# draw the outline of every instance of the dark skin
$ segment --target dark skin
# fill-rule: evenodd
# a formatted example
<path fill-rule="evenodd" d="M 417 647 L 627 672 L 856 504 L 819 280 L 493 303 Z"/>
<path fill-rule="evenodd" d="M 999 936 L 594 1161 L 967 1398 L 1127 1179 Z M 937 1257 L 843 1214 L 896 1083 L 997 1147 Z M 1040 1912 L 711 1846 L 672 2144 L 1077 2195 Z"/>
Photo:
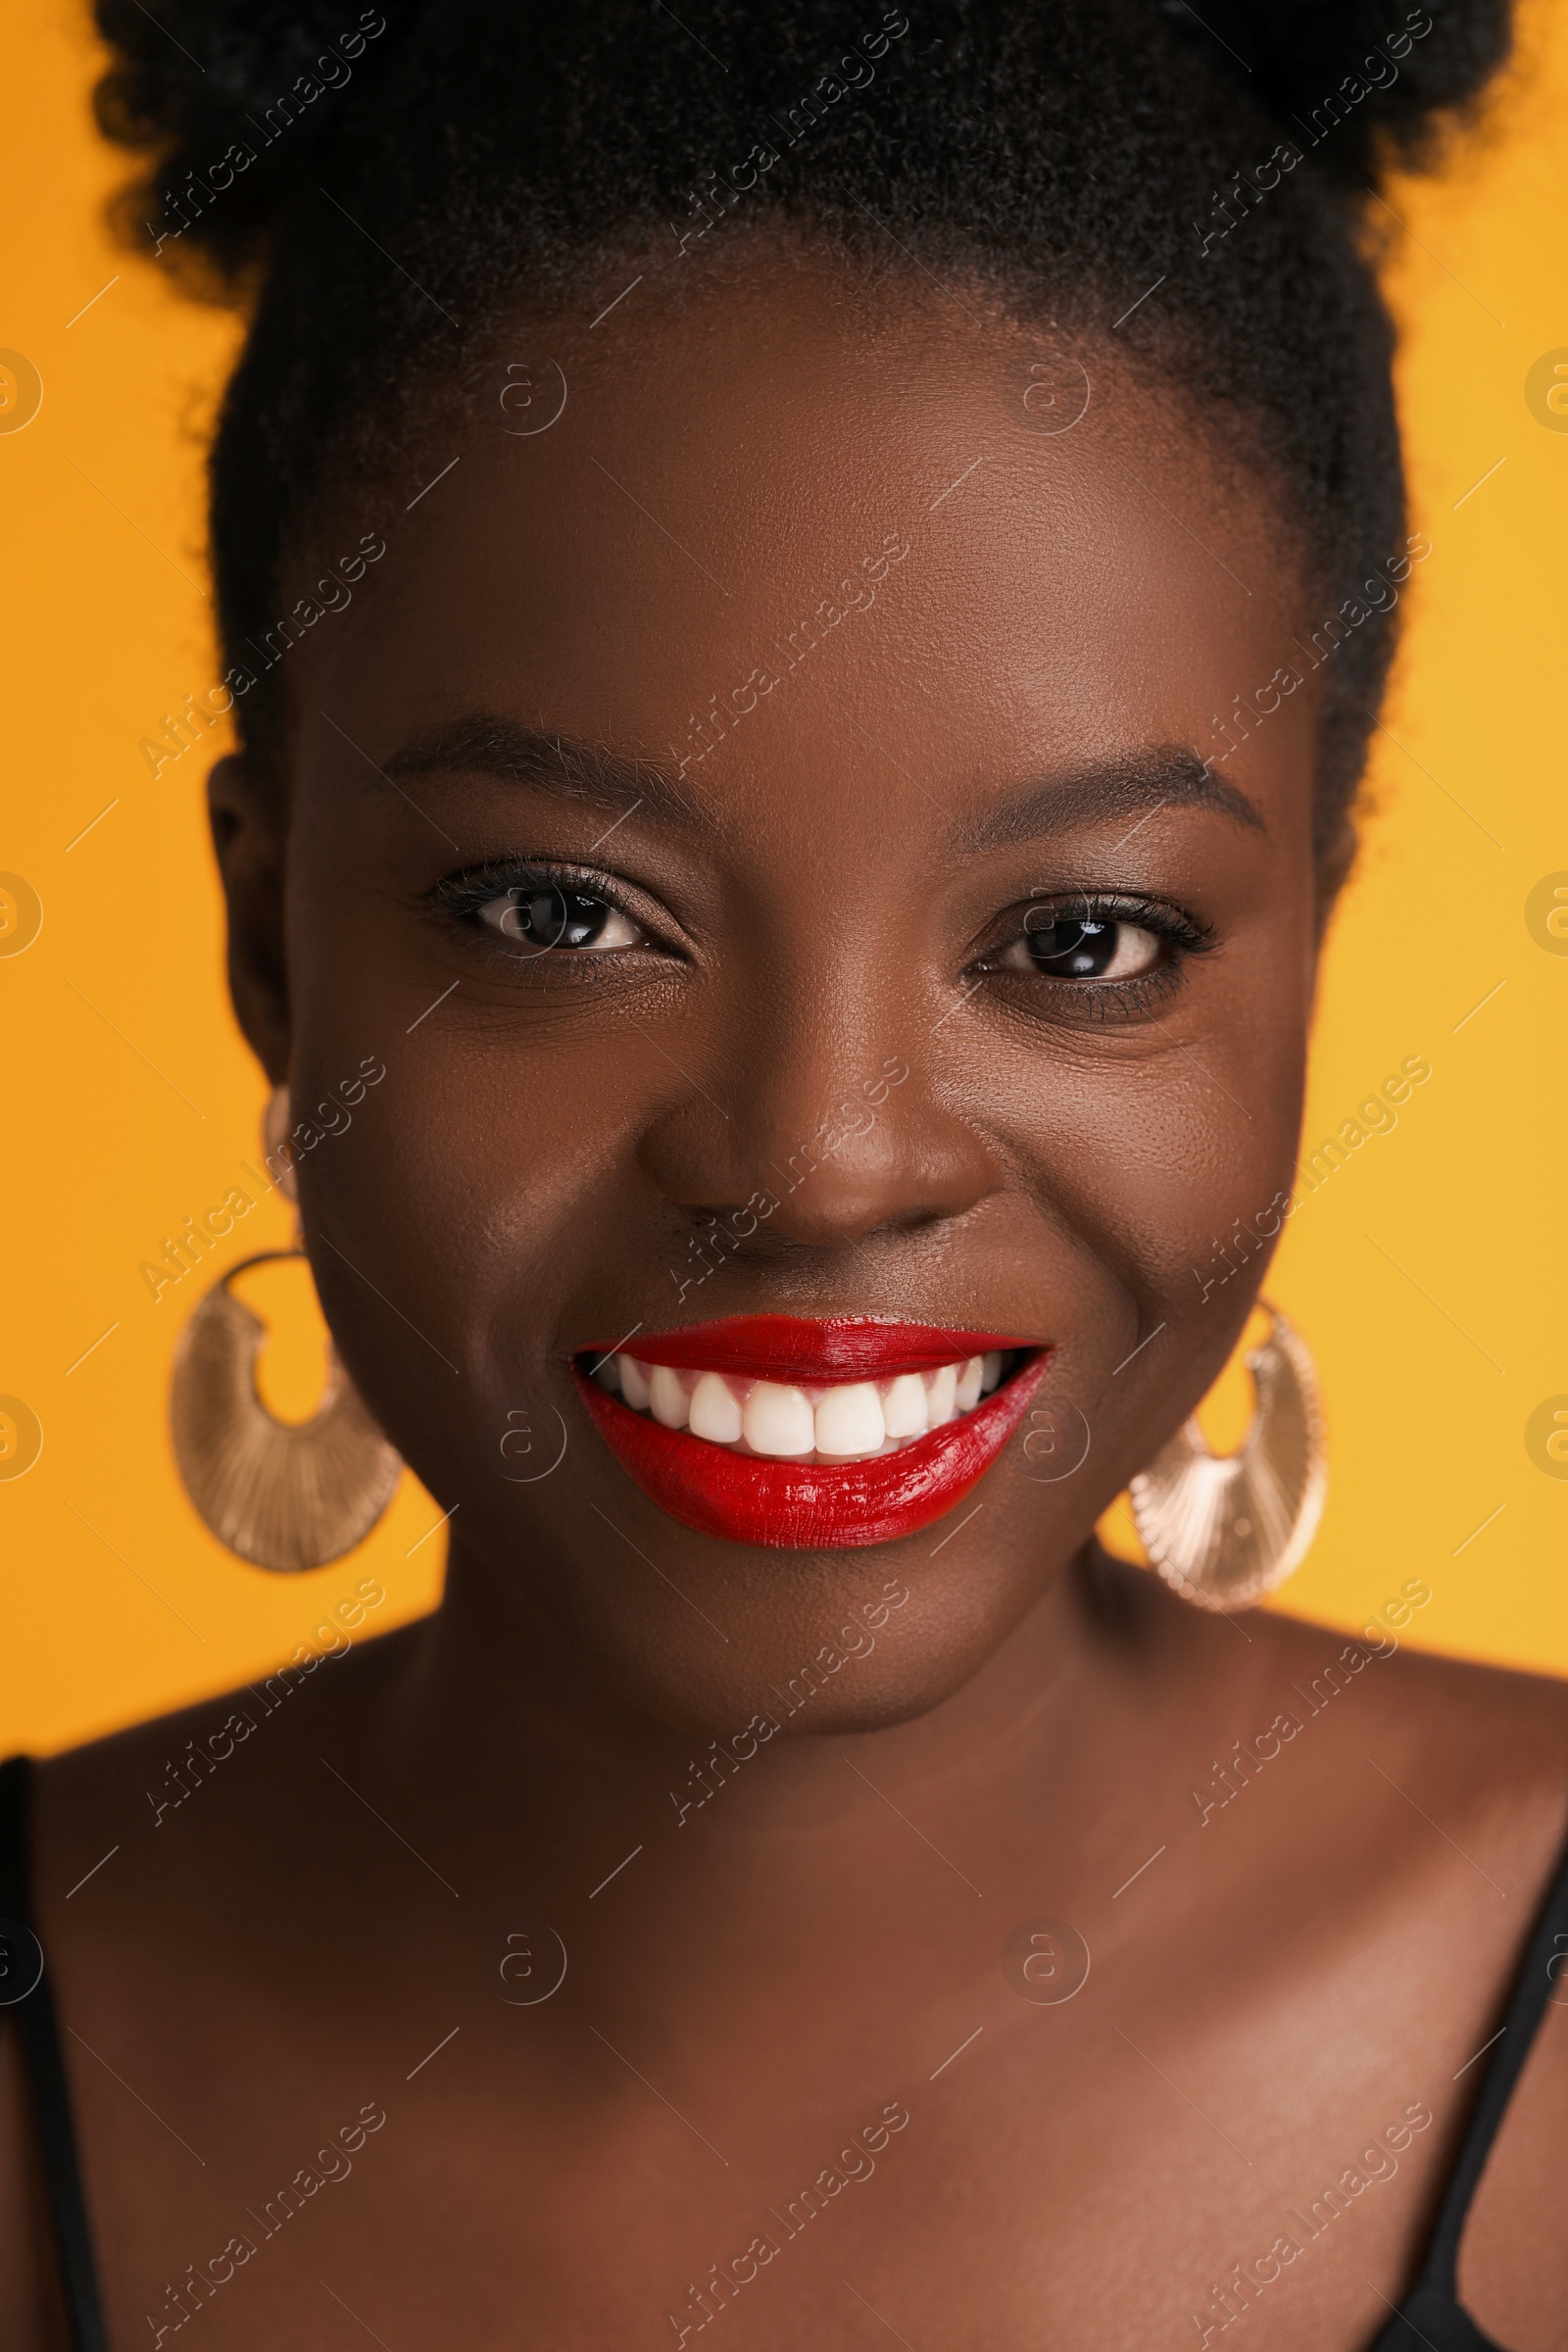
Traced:
<path fill-rule="evenodd" d="M 1290 1188 L 1322 913 L 1309 855 L 1316 712 L 1306 687 L 1202 790 L 1175 753 L 1213 750 L 1209 715 L 1271 675 L 1306 602 L 1303 569 L 1267 482 L 1223 466 L 1192 420 L 1102 360 L 1084 423 L 1053 438 L 1020 421 L 1030 335 L 999 314 L 981 331 L 902 282 L 852 295 L 825 264 L 628 322 L 613 355 L 561 325 L 568 415 L 533 439 L 470 428 L 457 468 L 390 536 L 375 587 L 297 651 L 286 809 L 235 761 L 212 788 L 239 1018 L 270 1077 L 308 1105 L 369 1054 L 388 1073 L 351 1127 L 301 1162 L 302 1219 L 322 1302 L 355 1381 L 453 1524 L 440 1614 L 320 1670 L 176 1815 L 150 1829 L 145 1790 L 226 1712 L 222 1699 L 50 1765 L 38 1806 L 39 1912 L 62 2017 L 116 2345 L 153 2340 L 171 2283 L 247 2230 L 258 2249 L 202 2308 L 203 2340 L 246 2347 L 675 2342 L 691 2285 L 767 2231 L 780 2247 L 723 2318 L 732 2346 L 1173 2347 L 1199 2340 L 1189 2315 L 1412 2106 L 1432 2119 L 1235 2327 L 1271 2350 L 1364 2346 L 1405 2289 L 1498 2006 L 1567 1827 L 1568 1711 L 1558 1686 L 1413 1655 L 1389 1638 L 1237 1801 L 1202 1821 L 1189 1791 L 1340 1656 L 1344 1638 L 1273 1613 L 1212 1618 L 1096 1549 L 1095 1519 L 1209 1387 L 1241 1335 L 1261 1266 L 1202 1298 L 1214 1239 Z M 768 1311 L 884 1313 L 1032 1336 L 1094 1432 L 1083 1471 L 1043 1484 L 1016 1442 L 949 1522 L 892 1544 L 812 1554 L 719 1544 L 662 1515 L 605 1451 L 571 1391 L 566 1358 L 636 1324 Z M 1513 2352 L 1560 2345 L 1568 2268 L 1560 2178 L 1568 2034 L 1553 2008 L 1470 2231 L 1465 2295 Z M 521 858 L 603 878 L 631 944 L 526 960 L 431 900 L 443 876 Z M 909 1076 L 702 1289 L 677 1298 L 692 1232 L 746 1200 L 889 1056 Z M 1019 965 L 1026 911 L 1089 896 L 1155 946 L 1135 986 L 1096 997 Z M 699 761 L 687 724 L 890 539 L 907 549 L 727 740 Z M 876 1635 L 703 1812 L 676 1817 L 692 1759 L 744 1725 L 857 1614 Z M 0 2203 L 5 2341 L 63 2341 L 26 2183 Z M 999 1958 L 1014 1928 L 1046 1915 L 1072 1923 L 1094 1959 L 1070 2003 L 1020 1999 Z M 506 2006 L 493 1935 L 527 1917 L 557 1929 L 570 1968 L 549 2001 Z M 368 2103 L 387 2120 L 272 2238 L 246 2221 Z M 777 2216 L 890 2105 L 909 2119 L 794 2238 Z M 499 1443 L 517 1404 L 568 1438 L 548 1477 L 509 1484 Z M 528 735 L 604 747 L 612 762 L 548 778 Z M 0 2176 L 28 2166 L 9 2035 Z M 510 768 L 431 752 L 474 712 Z"/>

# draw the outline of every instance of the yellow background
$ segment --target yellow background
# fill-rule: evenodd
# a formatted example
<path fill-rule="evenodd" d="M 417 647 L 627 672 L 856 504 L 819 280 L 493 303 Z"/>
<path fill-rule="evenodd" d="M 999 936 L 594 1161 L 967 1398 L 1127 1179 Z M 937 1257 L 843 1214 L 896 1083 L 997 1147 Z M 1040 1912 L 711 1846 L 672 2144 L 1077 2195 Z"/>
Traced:
<path fill-rule="evenodd" d="M 107 239 L 101 207 L 125 167 L 95 142 L 86 109 L 96 62 L 83 19 L 64 0 L 13 0 L 2 47 L 10 249 L 0 339 L 40 370 L 44 405 L 24 430 L 0 434 L 7 692 L 0 868 L 24 875 L 44 903 L 43 928 L 26 953 L 0 957 L 4 1124 L 0 1393 L 24 1397 L 43 1423 L 44 1450 L 26 1477 L 0 1481 L 0 1750 L 59 1747 L 252 1678 L 290 1651 L 363 1575 L 388 1591 L 375 1631 L 429 1608 L 442 1572 L 436 1508 L 412 1479 L 359 1553 L 307 1578 L 271 1578 L 229 1557 L 194 1517 L 174 1477 L 165 1419 L 172 1351 L 206 1272 L 152 1300 L 136 1270 L 188 1214 L 220 1200 L 256 1149 L 264 1087 L 229 1016 L 201 785 L 216 737 L 152 777 L 138 744 L 217 679 L 203 552 L 201 448 L 237 330 L 224 316 L 192 310 Z M 1430 1060 L 1434 1076 L 1293 1218 L 1269 1287 L 1315 1351 L 1330 1418 L 1333 1479 L 1322 1535 L 1285 1594 L 1291 1609 L 1357 1630 L 1412 1575 L 1434 1591 L 1408 1636 L 1430 1646 L 1568 1674 L 1567 1480 L 1545 1476 L 1524 1445 L 1531 1410 L 1568 1389 L 1561 1242 L 1565 1154 L 1562 1021 L 1568 960 L 1538 946 L 1524 920 L 1531 887 L 1568 864 L 1562 751 L 1568 438 L 1531 414 L 1524 381 L 1534 361 L 1568 342 L 1568 221 L 1561 125 L 1568 121 L 1568 6 L 1527 9 L 1519 61 L 1486 125 L 1438 182 L 1391 191 L 1389 284 L 1405 333 L 1399 375 L 1416 523 L 1435 543 L 1408 603 L 1411 625 L 1370 777 L 1377 813 L 1331 941 L 1303 1140 L 1310 1150 L 1411 1054 Z M 286 1296 L 272 1395 L 302 1413 L 319 1367 L 319 1336 Z M 287 1213 L 270 1200 L 238 1227 L 220 1262 L 288 1241 Z M 1214 1426 L 1235 1425 L 1245 1388 L 1229 1374 Z"/>

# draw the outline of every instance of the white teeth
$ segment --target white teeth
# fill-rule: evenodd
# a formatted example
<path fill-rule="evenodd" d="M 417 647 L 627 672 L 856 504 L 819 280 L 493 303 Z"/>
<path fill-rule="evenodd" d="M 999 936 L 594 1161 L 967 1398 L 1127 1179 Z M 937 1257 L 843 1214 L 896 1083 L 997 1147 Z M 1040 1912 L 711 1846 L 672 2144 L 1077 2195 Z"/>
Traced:
<path fill-rule="evenodd" d="M 956 1417 L 957 1408 L 956 1400 L 957 1367 L 946 1364 L 928 1377 L 928 1412 L 929 1426 L 934 1429 Z"/>
<path fill-rule="evenodd" d="M 676 1371 L 669 1367 L 661 1365 L 653 1367 L 649 1384 L 649 1401 L 655 1419 L 667 1428 L 678 1429 L 686 1427 L 690 1417 L 691 1399 Z"/>
<path fill-rule="evenodd" d="M 817 1404 L 814 1417 L 815 1450 L 828 1458 L 843 1458 L 877 1453 L 888 1436 L 881 1400 L 873 1384 L 861 1383 L 830 1388 Z"/>
<path fill-rule="evenodd" d="M 906 1373 L 880 1383 L 865 1381 L 804 1386 L 646 1364 L 623 1352 L 595 1369 L 598 1384 L 670 1430 L 689 1429 L 695 1437 L 721 1446 L 743 1445 L 755 1455 L 772 1459 L 846 1462 L 890 1451 L 969 1412 L 1001 1384 L 1004 1357 L 994 1351 L 924 1374 Z"/>
<path fill-rule="evenodd" d="M 700 1377 L 690 1398 L 689 1420 L 693 1435 L 722 1445 L 735 1443 L 743 1434 L 742 1408 L 729 1385 L 720 1374 L 706 1371 Z"/>
<path fill-rule="evenodd" d="M 754 1453 L 776 1458 L 798 1458 L 810 1453 L 817 1446 L 816 1422 L 809 1399 L 800 1388 L 760 1381 L 751 1388 L 742 1413 L 742 1433 Z"/>
<path fill-rule="evenodd" d="M 927 1398 L 925 1384 L 918 1374 L 907 1374 L 896 1377 L 890 1384 L 882 1405 L 886 1432 L 888 1438 L 904 1438 L 923 1435 L 928 1427 Z"/>

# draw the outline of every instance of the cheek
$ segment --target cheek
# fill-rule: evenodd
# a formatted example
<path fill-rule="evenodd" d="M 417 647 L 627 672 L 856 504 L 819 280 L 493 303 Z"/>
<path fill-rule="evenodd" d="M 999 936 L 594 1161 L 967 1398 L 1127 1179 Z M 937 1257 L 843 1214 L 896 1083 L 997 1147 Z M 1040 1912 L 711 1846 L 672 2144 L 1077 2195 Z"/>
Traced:
<path fill-rule="evenodd" d="M 1263 1217 L 1278 1192 L 1291 1184 L 1304 1058 L 1302 1038 L 1276 1038 L 1265 1060 L 1250 1059 L 1242 1069 L 1211 1036 L 1200 1050 L 1202 1068 L 1180 1051 L 1064 1080 L 1056 1073 L 1050 1128 L 1034 1138 L 1035 1183 L 1107 1272 L 1138 1301 L 1145 1323 L 1188 1319 L 1204 1301 L 1196 1270 L 1209 1268 L 1217 1242 Z M 1261 1255 L 1262 1243 L 1252 1238 L 1245 1249 Z"/>
<path fill-rule="evenodd" d="M 489 1325 L 501 1297 L 550 1290 L 551 1268 L 592 1209 L 594 1179 L 608 1145 L 602 1098 L 572 1083 L 570 1055 L 550 1050 L 548 1023 L 538 1051 L 517 1051 L 507 1016 L 410 912 L 402 894 L 376 880 L 375 852 L 362 827 L 317 817 L 290 846 L 290 989 L 295 1024 L 289 1082 L 299 1102 L 315 1102 L 369 1056 L 386 1070 L 340 1132 L 326 1138 L 301 1166 L 300 1202 L 323 1305 L 353 1376 L 389 1428 L 444 1411 L 443 1395 L 497 1351 Z M 436 1004 L 462 970 L 456 992 Z"/>
<path fill-rule="evenodd" d="M 1294 1184 L 1310 1006 L 1311 932 L 1304 895 L 1263 879 L 1227 932 L 1226 947 L 1200 962 L 1191 1000 L 1176 999 L 1137 1035 L 1097 1034 L 1074 1053 L 1041 1042 L 1011 1045 L 990 1075 L 998 1107 L 1037 1209 L 1031 1230 L 1020 1227 L 1017 1256 L 1054 1260 L 1049 1290 L 1062 1343 L 1047 1390 L 1070 1408 L 1064 1428 L 1093 1430 L 1090 1501 L 1141 1465 L 1206 1392 L 1234 1351 L 1281 1227 L 1273 1202 Z M 1070 1482 L 1029 1491 L 1042 1513 L 1070 1507 L 1077 1488 Z M 1057 1458 L 1048 1426 L 1019 1473 L 1027 1479 Z"/>
<path fill-rule="evenodd" d="M 630 1069 L 636 1033 L 608 1040 L 585 1084 L 583 1040 L 567 1051 L 507 1035 L 507 1015 L 498 1010 L 492 1037 L 425 1024 L 429 1036 L 371 1038 L 387 1064 L 387 1076 L 347 1133 L 322 1146 L 301 1190 L 307 1216 L 330 1233 L 338 1219 L 346 1232 L 371 1237 L 377 1257 L 396 1260 L 399 1304 L 408 1292 L 445 1328 L 463 1330 L 482 1321 L 488 1300 L 500 1288 L 543 1302 L 557 1292 L 565 1263 L 579 1268 L 612 1214 L 612 1186 L 635 1138 L 635 1097 Z M 326 1068 L 357 1036 L 352 1005 L 340 991 L 325 1022 L 303 1024 L 298 1059 Z"/>
<path fill-rule="evenodd" d="M 1048 1221 L 1062 1220 L 1145 1306 L 1183 1316 L 1200 1297 L 1191 1269 L 1208 1264 L 1216 1241 L 1268 1216 L 1275 1196 L 1293 1185 L 1307 1049 L 1313 967 L 1310 893 L 1283 858 L 1260 876 L 1216 895 L 1227 910 L 1220 945 L 1212 954 L 1188 959 L 1179 991 L 1140 1024 L 1118 1028 L 1113 1014 L 1073 1038 L 1047 1030 L 1004 1032 L 984 1075 L 985 1088 Z"/>

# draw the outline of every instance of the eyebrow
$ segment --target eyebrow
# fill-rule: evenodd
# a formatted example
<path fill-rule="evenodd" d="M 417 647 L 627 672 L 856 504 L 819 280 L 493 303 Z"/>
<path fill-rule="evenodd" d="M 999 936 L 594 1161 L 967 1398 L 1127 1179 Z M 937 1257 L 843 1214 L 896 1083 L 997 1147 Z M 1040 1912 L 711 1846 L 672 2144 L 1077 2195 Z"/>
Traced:
<path fill-rule="evenodd" d="M 458 771 L 487 775 L 504 782 L 528 784 L 623 817 L 638 803 L 669 820 L 688 825 L 701 820 L 702 810 L 678 778 L 649 761 L 616 754 L 600 745 L 529 727 L 501 714 L 477 710 L 446 723 L 390 755 L 379 771 L 390 780 Z"/>
<path fill-rule="evenodd" d="M 449 721 L 389 756 L 380 771 L 389 781 L 462 770 L 533 786 L 622 817 L 635 806 L 687 827 L 705 822 L 705 811 L 676 774 L 597 744 L 533 728 L 499 713 L 477 710 Z M 1029 784 L 985 814 L 956 828 L 954 847 L 972 856 L 1025 843 L 1082 826 L 1126 820 L 1132 831 L 1165 806 L 1211 810 L 1260 834 L 1267 831 L 1262 815 L 1246 794 L 1213 773 L 1207 761 L 1189 745 L 1160 746 Z"/>
<path fill-rule="evenodd" d="M 1078 769 L 1059 777 L 1032 782 L 984 815 L 957 828 L 956 847 L 972 854 L 1017 845 L 1087 824 L 1126 820 L 1132 830 L 1166 806 L 1214 811 L 1249 829 L 1266 834 L 1264 819 L 1253 802 L 1231 783 L 1213 774 L 1206 760 L 1190 746 L 1168 745 Z"/>

